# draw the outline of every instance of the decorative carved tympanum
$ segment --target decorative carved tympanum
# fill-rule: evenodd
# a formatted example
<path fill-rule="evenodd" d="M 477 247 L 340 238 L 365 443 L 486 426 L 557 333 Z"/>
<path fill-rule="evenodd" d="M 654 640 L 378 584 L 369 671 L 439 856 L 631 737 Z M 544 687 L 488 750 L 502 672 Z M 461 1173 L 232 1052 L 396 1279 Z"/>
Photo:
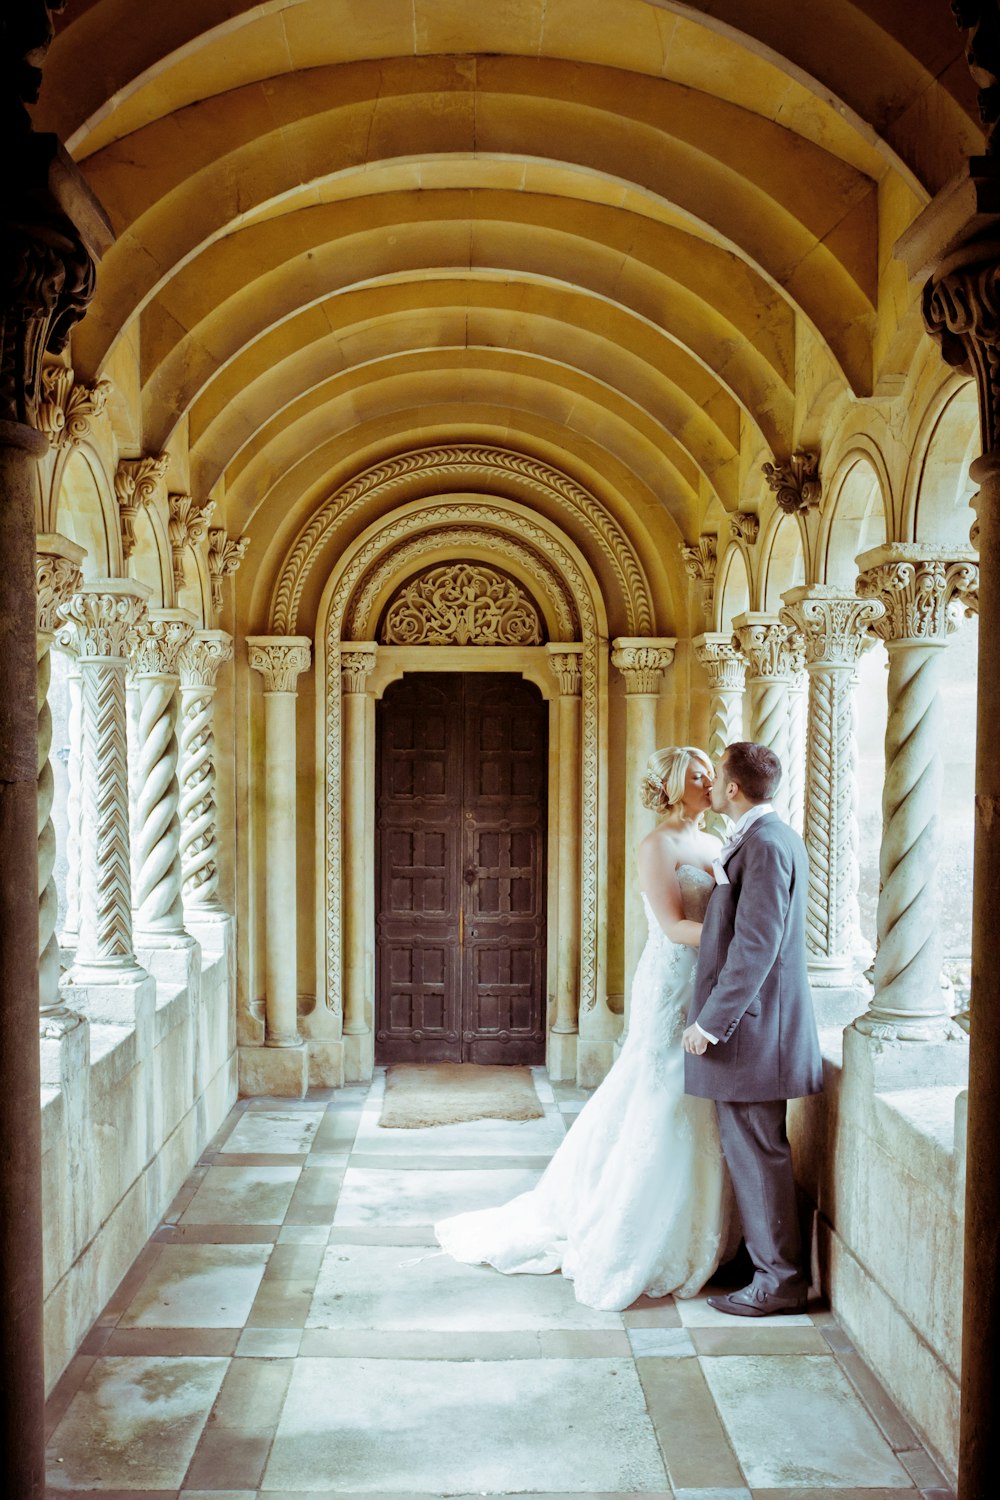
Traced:
<path fill-rule="evenodd" d="M 537 645 L 544 640 L 537 607 L 522 587 L 511 577 L 482 564 L 450 563 L 431 568 L 403 586 L 391 601 L 382 622 L 381 639 L 385 645 Z"/>

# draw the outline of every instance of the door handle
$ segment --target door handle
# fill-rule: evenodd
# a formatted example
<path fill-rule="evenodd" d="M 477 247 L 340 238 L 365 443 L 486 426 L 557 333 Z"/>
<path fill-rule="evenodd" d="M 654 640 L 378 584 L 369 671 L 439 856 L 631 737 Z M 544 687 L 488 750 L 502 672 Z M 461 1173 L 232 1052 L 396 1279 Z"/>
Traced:
<path fill-rule="evenodd" d="M 470 886 L 474 884 L 478 875 L 478 870 L 474 867 L 468 867 L 464 872 L 463 878 L 466 884 Z"/>

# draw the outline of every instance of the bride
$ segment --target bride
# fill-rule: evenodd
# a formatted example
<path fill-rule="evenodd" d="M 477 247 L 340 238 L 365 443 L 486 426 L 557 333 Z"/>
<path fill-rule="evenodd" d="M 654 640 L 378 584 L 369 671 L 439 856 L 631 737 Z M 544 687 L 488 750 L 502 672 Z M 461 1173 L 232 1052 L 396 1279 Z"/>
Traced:
<path fill-rule="evenodd" d="M 438 1242 L 456 1261 L 491 1265 L 503 1273 L 561 1273 L 573 1281 L 577 1301 L 598 1309 L 621 1310 L 641 1295 L 693 1297 L 730 1249 L 731 1190 L 720 1148 L 713 1102 L 684 1095 L 683 1036 L 705 908 L 714 884 L 710 864 L 720 845 L 699 826 L 710 805 L 712 766 L 702 750 L 681 746 L 654 752 L 641 783 L 642 803 L 663 818 L 639 846 L 638 867 L 649 936 L 634 976 L 627 1038 L 610 1072 L 580 1113 L 535 1188 L 503 1205 L 457 1215 L 434 1226 Z"/>

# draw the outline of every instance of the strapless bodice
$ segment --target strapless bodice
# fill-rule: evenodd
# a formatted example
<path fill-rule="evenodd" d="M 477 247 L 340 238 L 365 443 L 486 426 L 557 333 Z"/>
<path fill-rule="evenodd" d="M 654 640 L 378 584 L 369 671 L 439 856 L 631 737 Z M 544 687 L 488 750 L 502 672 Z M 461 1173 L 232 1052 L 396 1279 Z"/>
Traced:
<path fill-rule="evenodd" d="M 715 888 L 715 881 L 712 875 L 699 867 L 681 863 L 677 868 L 678 885 L 681 893 L 683 913 L 685 919 L 701 922 L 704 918 L 710 896 Z M 649 937 L 655 942 L 669 942 L 654 913 L 647 896 L 643 893 L 643 902 L 649 925 Z"/>

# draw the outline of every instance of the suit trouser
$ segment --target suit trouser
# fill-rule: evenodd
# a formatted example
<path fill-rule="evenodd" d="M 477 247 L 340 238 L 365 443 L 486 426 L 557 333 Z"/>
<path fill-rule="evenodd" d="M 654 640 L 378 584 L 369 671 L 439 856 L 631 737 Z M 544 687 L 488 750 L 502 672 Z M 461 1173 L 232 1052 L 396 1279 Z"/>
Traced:
<path fill-rule="evenodd" d="M 756 1269 L 754 1284 L 774 1293 L 794 1298 L 805 1297 L 808 1287 L 802 1262 L 802 1249 L 791 1153 L 786 1131 L 786 1100 L 759 1102 L 716 1102 L 722 1149 L 728 1166 L 742 1220 L 745 1244 Z"/>

